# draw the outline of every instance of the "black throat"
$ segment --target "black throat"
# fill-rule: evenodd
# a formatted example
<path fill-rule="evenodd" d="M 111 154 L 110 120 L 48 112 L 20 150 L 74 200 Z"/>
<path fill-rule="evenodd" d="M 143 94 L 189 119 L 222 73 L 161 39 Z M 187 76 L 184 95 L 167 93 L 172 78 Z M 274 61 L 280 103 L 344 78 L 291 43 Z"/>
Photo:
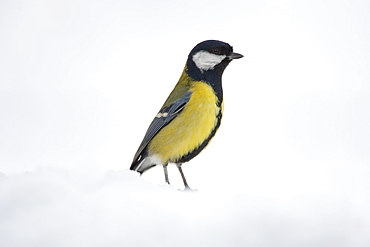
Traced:
<path fill-rule="evenodd" d="M 193 60 L 189 57 L 188 61 L 187 62 L 187 74 L 193 79 L 197 81 L 203 81 L 211 86 L 215 92 L 217 96 L 218 100 L 218 104 L 222 105 L 221 104 L 223 100 L 222 79 L 222 75 L 225 69 L 230 62 L 231 60 L 227 59 L 227 58 L 223 60 L 220 64 L 216 65 L 212 70 L 202 71 L 196 66 Z"/>

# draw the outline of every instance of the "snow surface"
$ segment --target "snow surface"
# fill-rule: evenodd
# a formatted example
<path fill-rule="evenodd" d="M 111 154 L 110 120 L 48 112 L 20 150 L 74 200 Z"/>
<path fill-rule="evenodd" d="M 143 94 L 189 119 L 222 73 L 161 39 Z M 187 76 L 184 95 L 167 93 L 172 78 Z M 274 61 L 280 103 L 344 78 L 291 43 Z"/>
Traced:
<path fill-rule="evenodd" d="M 317 196 L 300 196 L 276 199 L 233 192 L 203 191 L 184 192 L 167 185 L 155 185 L 140 178 L 138 174 L 130 171 L 112 171 L 87 175 L 55 169 L 41 170 L 8 176 L 2 175 L 0 179 L 0 218 L 1 246 L 169 246 L 369 246 L 369 219 L 368 207 L 360 208 L 345 197 Z"/>
<path fill-rule="evenodd" d="M 357 0 L 328 1 L 250 0 L 219 0 L 155 1 L 110 0 L 48 1 L 0 0 L 0 247 L 117 246 L 253 246 L 274 247 L 301 246 L 370 247 L 370 86 L 370 2 Z M 230 43 L 244 58 L 233 61 L 223 75 L 225 109 L 221 127 L 207 149 L 182 167 L 190 186 L 198 191 L 183 193 L 181 178 L 175 166 L 168 166 L 171 186 L 164 184 L 163 170 L 157 166 L 141 177 L 128 169 L 145 131 L 182 72 L 189 51 L 198 43 L 208 39 L 217 39 Z"/>

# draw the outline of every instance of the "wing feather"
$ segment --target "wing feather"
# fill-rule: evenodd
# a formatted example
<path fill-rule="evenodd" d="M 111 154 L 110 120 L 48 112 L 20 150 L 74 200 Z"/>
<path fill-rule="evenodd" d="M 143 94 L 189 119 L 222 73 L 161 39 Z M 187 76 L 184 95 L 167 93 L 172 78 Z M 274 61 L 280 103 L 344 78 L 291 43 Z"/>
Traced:
<path fill-rule="evenodd" d="M 131 165 L 130 169 L 135 169 L 135 166 L 139 164 L 144 157 L 141 157 L 144 150 L 152 139 L 154 138 L 159 131 L 173 120 L 184 108 L 189 101 L 192 93 L 188 90 L 182 97 L 175 101 L 170 105 L 162 108 L 152 122 L 149 127 L 136 153 L 133 159 L 132 165 Z"/>

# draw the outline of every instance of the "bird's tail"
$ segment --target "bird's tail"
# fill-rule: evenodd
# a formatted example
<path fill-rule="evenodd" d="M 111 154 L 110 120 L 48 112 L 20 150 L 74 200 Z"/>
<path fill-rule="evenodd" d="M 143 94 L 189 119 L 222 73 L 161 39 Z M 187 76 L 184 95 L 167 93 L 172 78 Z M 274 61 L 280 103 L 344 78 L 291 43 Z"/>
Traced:
<path fill-rule="evenodd" d="M 142 155 L 143 156 L 140 156 L 136 159 L 134 159 L 130 167 L 130 170 L 136 171 L 140 173 L 141 174 L 153 167 L 156 165 L 152 162 L 152 161 L 150 157 Z"/>

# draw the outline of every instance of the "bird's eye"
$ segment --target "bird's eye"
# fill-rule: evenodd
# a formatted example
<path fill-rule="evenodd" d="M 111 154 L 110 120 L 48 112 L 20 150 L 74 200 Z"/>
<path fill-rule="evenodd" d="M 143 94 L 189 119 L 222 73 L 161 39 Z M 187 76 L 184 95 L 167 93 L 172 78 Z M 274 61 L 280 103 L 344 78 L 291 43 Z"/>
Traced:
<path fill-rule="evenodd" d="M 221 50 L 217 48 L 216 48 L 212 50 L 212 53 L 218 55 L 222 54 L 221 53 Z"/>

